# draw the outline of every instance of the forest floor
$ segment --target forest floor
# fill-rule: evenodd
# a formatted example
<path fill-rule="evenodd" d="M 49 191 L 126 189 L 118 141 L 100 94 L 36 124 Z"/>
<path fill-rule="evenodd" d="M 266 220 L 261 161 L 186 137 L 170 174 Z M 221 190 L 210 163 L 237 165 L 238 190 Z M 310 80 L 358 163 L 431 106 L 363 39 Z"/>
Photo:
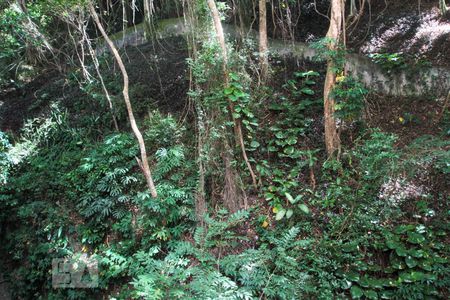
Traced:
<path fill-rule="evenodd" d="M 10 295 L 9 286 L 7 282 L 4 278 L 2 273 L 0 271 L 0 299 L 3 300 L 9 300 L 11 299 Z"/>
<path fill-rule="evenodd" d="M 368 114 L 369 117 L 366 121 L 369 127 L 382 129 L 382 131 L 396 134 L 399 138 L 397 146 L 403 146 L 408 144 L 415 139 L 423 135 L 438 135 L 445 130 L 439 122 L 442 112 L 444 104 L 444 99 L 434 99 L 426 96 L 414 97 L 406 97 L 390 96 L 371 94 L 366 98 Z"/>

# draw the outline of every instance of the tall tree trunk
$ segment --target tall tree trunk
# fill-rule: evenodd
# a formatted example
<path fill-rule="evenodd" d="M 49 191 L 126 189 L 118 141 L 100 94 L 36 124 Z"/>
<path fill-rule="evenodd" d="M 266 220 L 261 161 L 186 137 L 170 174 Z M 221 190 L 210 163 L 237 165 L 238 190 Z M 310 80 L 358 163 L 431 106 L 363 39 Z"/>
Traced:
<path fill-rule="evenodd" d="M 269 66 L 268 57 L 268 50 L 267 27 L 267 21 L 266 12 L 267 14 L 266 5 L 266 0 L 259 0 L 259 53 L 261 73 L 261 78 L 263 83 L 265 83 L 268 77 Z"/>
<path fill-rule="evenodd" d="M 204 218 L 207 211 L 205 186 L 206 182 L 205 175 L 206 172 L 204 156 L 204 143 L 206 135 L 207 127 L 205 120 L 205 112 L 200 103 L 196 98 L 190 96 L 190 101 L 194 101 L 194 108 L 197 115 L 197 154 L 198 174 L 199 176 L 198 181 L 197 192 L 195 196 L 195 209 L 197 220 L 201 226 L 204 226 Z M 189 53 L 189 57 L 195 62 L 197 58 L 197 39 L 195 30 L 196 30 L 198 22 L 198 17 L 196 14 L 195 5 L 194 1 L 189 0 L 182 2 L 183 6 L 183 15 L 185 20 L 186 28 L 190 28 L 187 34 L 187 38 Z M 199 90 L 199 88 L 194 80 L 191 67 L 189 70 L 189 90 Z"/>
<path fill-rule="evenodd" d="M 331 94 L 332 91 L 335 85 L 336 80 L 335 63 L 333 58 L 328 58 L 327 70 L 324 87 L 324 115 L 325 139 L 326 149 L 328 156 L 332 156 L 340 147 L 340 139 L 338 134 L 334 115 L 335 111 L 335 101 Z M 343 0 L 331 0 L 331 13 L 329 29 L 326 36 L 329 40 L 328 45 L 329 50 L 336 51 L 341 36 L 343 25 L 343 8 L 344 4 Z"/>
<path fill-rule="evenodd" d="M 138 162 L 143 172 L 146 179 L 147 185 L 153 198 L 157 198 L 157 192 L 152 178 L 147 156 L 144 140 L 142 134 L 137 126 L 133 112 L 132 107 L 129 96 L 129 81 L 127 72 L 124 64 L 117 49 L 114 44 L 108 36 L 101 23 L 93 5 L 89 1 L 89 9 L 92 17 L 103 37 L 107 43 L 110 48 L 121 71 L 123 79 L 123 94 L 130 122 L 131 127 L 138 141 L 139 146 L 141 155 L 141 160 L 138 159 Z"/>
<path fill-rule="evenodd" d="M 207 0 L 207 3 L 212 15 L 216 33 L 222 52 L 223 60 L 222 67 L 224 75 L 225 87 L 229 87 L 228 64 L 227 51 L 226 46 L 223 28 L 220 19 L 220 15 L 214 0 Z M 240 120 L 235 118 L 232 115 L 237 142 L 241 149 L 242 155 L 251 176 L 253 184 L 256 189 L 257 183 L 255 174 L 248 159 L 245 148 L 242 130 L 242 126 Z M 231 115 L 234 111 L 234 106 L 231 100 L 228 98 L 228 103 Z"/>
<path fill-rule="evenodd" d="M 152 23 L 151 25 L 153 13 L 154 11 L 153 0 L 145 0 L 143 1 L 144 7 L 144 31 L 145 37 L 148 41 L 150 39 L 151 35 L 151 29 Z"/>

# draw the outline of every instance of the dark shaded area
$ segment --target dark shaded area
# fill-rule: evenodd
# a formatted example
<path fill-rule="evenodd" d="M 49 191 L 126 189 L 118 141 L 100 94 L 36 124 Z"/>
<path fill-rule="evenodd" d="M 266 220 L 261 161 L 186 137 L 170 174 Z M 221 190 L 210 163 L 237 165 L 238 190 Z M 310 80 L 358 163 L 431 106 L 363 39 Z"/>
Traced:
<path fill-rule="evenodd" d="M 146 101 L 158 108 L 163 112 L 175 113 L 180 111 L 184 108 L 188 90 L 188 84 L 186 59 L 188 56 L 186 42 L 183 37 L 173 37 L 152 43 L 148 43 L 135 47 L 127 47 L 123 52 L 123 56 L 129 75 L 131 85 L 132 101 L 137 104 L 142 101 Z"/>
<path fill-rule="evenodd" d="M 188 55 L 185 40 L 180 37 L 175 37 L 144 44 L 137 47 L 128 47 L 122 50 L 122 56 L 130 78 L 130 96 L 136 116 L 144 117 L 152 109 L 158 108 L 164 113 L 171 113 L 180 112 L 184 107 L 188 89 L 188 83 L 186 75 L 186 59 Z M 79 124 L 83 124 L 82 118 L 95 117 L 100 110 L 109 115 L 109 109 L 99 84 L 90 94 L 80 88 L 75 78 L 82 78 L 78 71 L 73 70 L 68 74 L 60 74 L 56 72 L 45 72 L 20 88 L 12 88 L 0 94 L 0 130 L 17 134 L 23 126 L 26 120 L 45 115 L 50 110 L 50 103 L 54 102 L 58 104 L 63 111 L 68 111 L 70 119 Z M 122 77 L 111 57 L 107 57 L 103 70 L 103 74 L 108 90 L 112 97 L 119 122 L 122 128 L 128 126 L 127 116 L 122 97 Z M 91 70 L 91 75 L 96 75 L 94 70 Z M 110 116 L 105 116 L 105 119 L 111 120 Z M 102 95 L 99 99 L 96 95 Z"/>
<path fill-rule="evenodd" d="M 17 133 L 23 125 L 26 120 L 38 116 L 42 111 L 44 107 L 48 106 L 50 101 L 50 97 L 54 98 L 62 95 L 61 91 L 63 90 L 63 77 L 59 74 L 55 72 L 44 72 L 26 85 L 22 88 L 13 88 L 0 92 L 0 131 L 13 132 Z"/>

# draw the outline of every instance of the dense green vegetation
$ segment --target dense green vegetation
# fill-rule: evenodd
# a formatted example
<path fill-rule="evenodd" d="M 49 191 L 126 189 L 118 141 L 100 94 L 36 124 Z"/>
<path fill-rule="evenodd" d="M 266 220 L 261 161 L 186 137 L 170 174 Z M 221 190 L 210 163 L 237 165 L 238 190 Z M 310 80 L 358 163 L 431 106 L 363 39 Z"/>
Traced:
<path fill-rule="evenodd" d="M 450 132 L 449 96 L 432 94 L 392 98 L 378 93 L 345 70 L 346 43 L 317 38 L 313 46 L 318 54 L 312 62 L 270 53 L 268 78 L 261 77 L 257 39 L 226 36 L 225 55 L 207 1 L 148 1 L 154 7 L 142 44 L 118 49 L 130 78 L 129 95 L 139 131 L 142 135 L 158 197 L 152 197 L 143 165 L 141 148 L 130 120 L 130 111 L 123 101 L 121 64 L 107 51 L 92 54 L 89 47 L 105 47 L 88 7 L 92 2 L 108 32 L 119 37 L 123 19 L 121 1 L 44 1 L 5 1 L 0 10 L 0 270 L 14 299 L 448 299 L 450 280 L 449 250 Z M 91 288 L 54 288 L 52 260 L 77 257 L 84 253 L 98 262 L 98 284 Z M 432 65 L 432 61 L 412 61 L 397 53 L 383 53 L 370 56 L 390 76 Z M 331 71 L 334 78 L 331 94 L 339 148 L 330 152 L 326 145 L 324 84 Z M 268 18 L 281 17 L 280 29 L 296 30 L 286 16 L 308 8 L 314 1 L 277 1 L 268 4 Z M 155 38 L 158 20 L 181 14 L 191 26 L 182 36 Z M 251 26 L 252 2 L 216 2 L 225 22 L 233 23 L 233 9 L 241 10 L 242 26 Z M 127 25 L 132 34 L 131 14 L 136 14 L 136 23 L 146 19 L 143 1 L 137 1 L 137 12 L 128 4 Z M 331 1 L 317 1 L 318 9 L 329 8 Z"/>

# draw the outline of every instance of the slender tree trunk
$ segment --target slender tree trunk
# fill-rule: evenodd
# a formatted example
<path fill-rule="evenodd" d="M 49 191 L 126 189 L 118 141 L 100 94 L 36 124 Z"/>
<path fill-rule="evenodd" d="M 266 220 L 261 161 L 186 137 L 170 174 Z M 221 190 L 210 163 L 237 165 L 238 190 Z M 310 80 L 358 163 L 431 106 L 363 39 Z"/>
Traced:
<path fill-rule="evenodd" d="M 350 9 L 349 16 L 354 16 L 356 13 L 356 0 L 350 0 Z"/>
<path fill-rule="evenodd" d="M 121 71 L 123 79 L 123 94 L 130 122 L 130 124 L 139 144 L 141 156 L 141 160 L 138 159 L 138 162 L 143 172 L 146 179 L 147 185 L 153 198 L 157 198 L 157 192 L 152 178 L 147 156 L 144 140 L 142 134 L 137 126 L 133 112 L 132 107 L 129 96 L 129 81 L 127 72 L 124 64 L 117 49 L 114 44 L 108 36 L 101 23 L 93 5 L 89 1 L 89 9 L 92 17 L 97 26 L 105 40 L 110 48 Z"/>
<path fill-rule="evenodd" d="M 340 148 L 340 139 L 338 134 L 334 115 L 335 111 L 335 101 L 331 94 L 336 82 L 335 63 L 333 58 L 328 58 L 327 70 L 324 87 L 324 115 L 325 137 L 326 150 L 328 155 L 331 156 Z M 344 3 L 343 0 L 331 0 L 331 13 L 329 29 L 326 36 L 329 40 L 328 47 L 330 51 L 336 51 L 341 36 L 343 24 L 343 7 Z"/>
<path fill-rule="evenodd" d="M 125 35 L 125 30 L 127 29 L 128 25 L 128 1 L 126 0 L 122 0 L 122 28 Z"/>
<path fill-rule="evenodd" d="M 88 37 L 86 35 L 85 39 L 88 46 L 89 52 L 94 64 L 95 69 L 101 84 L 104 93 L 108 103 L 112 118 L 115 130 L 119 132 L 119 128 L 117 120 L 115 116 L 114 111 L 112 100 L 107 88 L 104 82 L 103 77 L 100 71 L 100 66 L 94 50 Z M 83 34 L 86 34 L 86 28 L 83 28 Z"/>
<path fill-rule="evenodd" d="M 204 143 L 206 137 L 207 125 L 205 121 L 205 112 L 199 100 L 191 96 L 189 101 L 193 101 L 196 114 L 197 114 L 197 154 L 198 174 L 199 176 L 198 181 L 197 192 L 195 196 L 195 209 L 197 220 L 201 226 L 204 226 L 204 218 L 207 211 L 205 185 L 206 183 L 205 176 Z M 197 58 L 197 45 L 196 30 L 198 22 L 198 17 L 195 12 L 195 5 L 194 1 L 189 0 L 187 1 L 183 1 L 183 14 L 185 21 L 186 27 L 190 29 L 187 34 L 187 38 L 189 53 L 189 57 L 195 62 Z M 199 88 L 194 80 L 192 69 L 189 69 L 189 90 L 199 90 Z"/>
<path fill-rule="evenodd" d="M 214 0 L 206 0 L 212 15 L 217 37 L 222 51 L 223 60 L 222 67 L 224 75 L 225 86 L 228 87 L 229 85 L 228 70 L 228 63 L 227 52 L 224 34 L 223 28 L 220 20 L 220 16 Z M 234 122 L 235 132 L 238 144 L 240 146 L 243 158 L 250 173 L 252 180 L 254 186 L 257 187 L 257 183 L 255 174 L 248 159 L 246 152 L 243 137 L 241 121 L 237 119 L 232 116 L 233 122 Z M 234 111 L 234 106 L 231 100 L 228 98 L 228 103 L 231 115 Z"/>
<path fill-rule="evenodd" d="M 439 7 L 442 15 L 446 14 L 448 10 L 448 8 L 446 4 L 445 0 L 439 0 Z"/>
<path fill-rule="evenodd" d="M 198 163 L 198 167 L 199 177 L 197 194 L 196 195 L 195 208 L 197 219 L 203 227 L 204 223 L 204 218 L 207 211 L 206 203 L 205 182 L 205 177 L 204 154 L 204 142 L 205 130 L 204 113 L 201 105 L 197 102 L 196 109 L 198 117 L 197 125 L 198 129 L 198 141 L 197 147 Z"/>
<path fill-rule="evenodd" d="M 260 59 L 261 77 L 263 83 L 265 83 L 268 77 L 269 66 L 268 57 L 268 44 L 267 33 L 266 0 L 259 0 L 259 55 Z"/>

